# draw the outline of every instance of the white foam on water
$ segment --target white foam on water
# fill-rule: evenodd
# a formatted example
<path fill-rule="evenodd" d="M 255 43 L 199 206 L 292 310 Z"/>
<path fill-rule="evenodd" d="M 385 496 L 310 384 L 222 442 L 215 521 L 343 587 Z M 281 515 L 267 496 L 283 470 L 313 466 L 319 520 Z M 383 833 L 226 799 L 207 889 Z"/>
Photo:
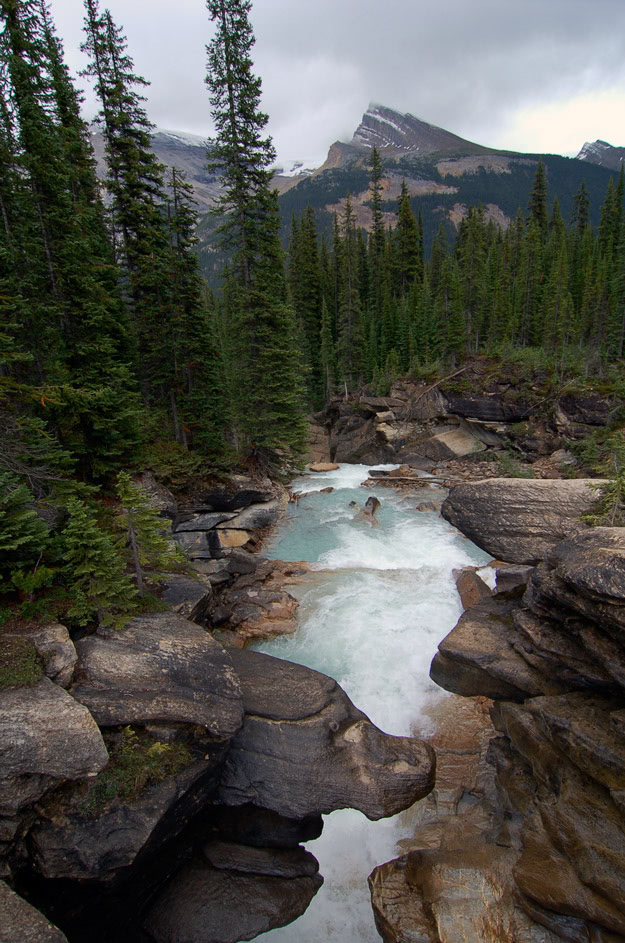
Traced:
<path fill-rule="evenodd" d="M 277 559 L 308 560 L 323 568 L 307 591 L 301 594 L 296 634 L 259 645 L 255 648 L 311 667 L 335 678 L 353 701 L 380 728 L 395 735 L 408 735 L 428 724 L 423 717 L 424 707 L 434 698 L 446 696 L 429 678 L 429 666 L 439 641 L 452 629 L 462 609 L 451 571 L 466 565 L 483 565 L 489 558 L 437 515 L 416 512 L 418 500 L 385 488 L 364 491 L 359 487 L 371 466 L 343 466 L 318 483 L 317 494 L 307 494 L 294 506 L 270 545 L 269 555 Z M 327 817 L 321 838 L 307 846 L 318 859 L 325 882 L 306 913 L 292 924 L 258 938 L 271 943 L 378 943 L 366 880 L 372 868 L 397 855 L 396 842 L 407 834 L 401 815 L 372 824 L 358 812 L 344 810 Z M 350 499 L 362 505 L 371 492 L 379 498 L 378 527 L 354 520 Z M 310 478 L 295 483 L 304 492 L 312 492 Z M 334 487 L 333 493 L 318 494 L 322 487 Z"/>
<path fill-rule="evenodd" d="M 291 485 L 291 490 L 295 493 L 308 493 L 317 492 L 326 487 L 332 487 L 337 489 L 356 488 L 369 477 L 368 473 L 370 469 L 383 470 L 392 470 L 398 468 L 397 464 L 376 465 L 340 464 L 338 469 L 325 472 L 312 472 L 297 478 Z"/>

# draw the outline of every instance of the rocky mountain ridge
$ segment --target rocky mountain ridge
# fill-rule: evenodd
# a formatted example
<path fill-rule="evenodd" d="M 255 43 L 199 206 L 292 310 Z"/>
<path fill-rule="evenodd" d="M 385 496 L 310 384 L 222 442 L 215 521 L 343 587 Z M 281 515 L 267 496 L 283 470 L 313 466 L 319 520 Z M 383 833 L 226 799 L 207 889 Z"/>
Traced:
<path fill-rule="evenodd" d="M 612 145 L 607 142 L 598 139 L 594 142 L 586 142 L 578 154 L 577 159 L 582 160 L 602 166 L 612 170 L 619 171 L 625 160 L 625 147 Z"/>

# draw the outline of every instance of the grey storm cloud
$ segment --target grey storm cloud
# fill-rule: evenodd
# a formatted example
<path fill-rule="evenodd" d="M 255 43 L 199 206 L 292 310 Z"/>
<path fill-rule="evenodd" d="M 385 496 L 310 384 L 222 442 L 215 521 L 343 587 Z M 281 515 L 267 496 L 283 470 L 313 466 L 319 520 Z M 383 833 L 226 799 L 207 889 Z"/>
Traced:
<path fill-rule="evenodd" d="M 549 103 L 613 92 L 622 107 L 610 126 L 594 134 L 624 145 L 625 131 L 620 133 L 625 105 L 625 3 L 621 0 L 448 0 L 444 4 L 409 0 L 317 0 L 313 3 L 290 0 L 257 0 L 250 13 L 257 40 L 254 55 L 256 70 L 263 78 L 263 101 L 279 153 L 286 157 L 322 158 L 333 139 L 349 139 L 370 100 L 410 113 L 481 143 L 506 147 L 505 134 L 519 110 L 539 109 Z M 103 0 L 128 35 L 129 49 L 138 71 L 152 83 L 148 93 L 148 113 L 157 126 L 210 134 L 210 109 L 204 84 L 205 48 L 212 31 L 202 0 Z M 52 0 L 51 8 L 73 69 L 80 68 L 80 24 L 83 17 L 81 0 Z M 558 151 L 557 122 L 552 121 L 554 138 L 552 150 Z M 588 136 L 580 118 L 579 147 Z"/>

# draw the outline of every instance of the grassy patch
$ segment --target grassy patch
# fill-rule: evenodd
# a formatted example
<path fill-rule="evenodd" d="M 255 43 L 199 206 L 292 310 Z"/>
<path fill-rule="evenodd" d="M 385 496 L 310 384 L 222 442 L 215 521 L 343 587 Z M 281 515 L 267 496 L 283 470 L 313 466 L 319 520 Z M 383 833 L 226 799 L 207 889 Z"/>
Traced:
<path fill-rule="evenodd" d="M 510 452 L 505 451 L 497 453 L 497 459 L 500 465 L 501 473 L 503 477 L 532 479 L 535 478 L 535 473 L 532 468 L 521 464 L 517 462 Z"/>
<path fill-rule="evenodd" d="M 129 801 L 138 797 L 146 786 L 160 782 L 179 773 L 192 762 L 193 758 L 188 748 L 182 744 L 174 743 L 168 744 L 145 737 L 141 737 L 129 726 L 123 729 L 119 743 L 110 750 L 110 762 L 91 785 L 82 810 L 92 815 L 101 812 L 116 800 Z"/>
<path fill-rule="evenodd" d="M 28 639 L 12 636 L 0 635 L 0 690 L 13 687 L 31 686 L 37 683 L 43 676 L 43 667 L 35 647 Z"/>

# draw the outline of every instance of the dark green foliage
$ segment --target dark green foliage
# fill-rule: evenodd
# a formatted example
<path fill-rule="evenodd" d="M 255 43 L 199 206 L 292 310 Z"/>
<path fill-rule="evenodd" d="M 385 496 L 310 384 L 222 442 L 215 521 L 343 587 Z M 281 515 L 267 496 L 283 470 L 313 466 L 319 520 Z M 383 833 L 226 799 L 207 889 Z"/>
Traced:
<path fill-rule="evenodd" d="M 396 227 L 387 233 L 380 227 L 381 162 L 373 153 L 371 187 L 372 230 L 366 238 L 358 227 L 349 194 L 340 219 L 335 222 L 331 254 L 323 241 L 318 271 L 325 305 L 322 352 L 326 387 L 335 362 L 338 386 L 354 387 L 368 381 L 377 390 L 387 389 L 392 376 L 409 370 L 421 373 L 425 365 L 441 360 L 452 366 L 471 353 L 545 347 L 560 377 L 568 370 L 569 354 L 577 350 L 586 356 L 589 371 L 622 354 L 625 346 L 625 227 L 623 223 L 624 176 L 608 187 L 597 238 L 588 222 L 591 210 L 585 185 L 576 196 L 571 230 L 567 228 L 556 193 L 547 219 L 546 164 L 539 162 L 529 200 L 529 218 L 519 211 L 514 222 L 503 233 L 480 206 L 470 207 L 460 222 L 453 247 L 442 224 L 433 242 L 430 262 L 424 262 L 421 227 L 415 219 L 404 183 L 400 194 Z M 292 253 L 291 280 L 297 282 L 297 252 Z M 293 231 L 301 242 L 301 224 L 295 219 Z"/>
<path fill-rule="evenodd" d="M 74 453 L 79 473 L 88 478 L 104 477 L 138 442 L 136 405 L 132 377 L 127 364 L 129 345 L 128 327 L 117 289 L 117 279 L 97 191 L 93 159 L 86 127 L 79 116 L 79 101 L 62 61 L 62 51 L 42 0 L 12 0 L 2 6 L 0 51 L 5 67 L 5 97 L 1 108 L 0 155 L 10 186 L 2 196 L 4 225 L 0 253 L 8 264 L 3 286 L 10 304 L 3 309 L 5 361 L 14 383 L 3 385 L 10 400 L 17 405 L 35 397 L 36 388 L 62 446 Z"/>
<path fill-rule="evenodd" d="M 144 595 L 144 566 L 154 570 L 165 570 L 179 566 L 186 560 L 181 553 L 164 534 L 163 520 L 153 506 L 148 495 L 127 474 L 121 471 L 117 478 L 117 492 L 120 502 L 118 514 L 118 522 L 124 534 L 132 560 L 139 595 Z"/>
<path fill-rule="evenodd" d="M 94 620 L 101 626 L 119 625 L 132 611 L 136 604 L 137 591 L 126 571 L 126 563 L 119 538 L 115 536 L 99 522 L 94 508 L 76 498 L 70 498 L 67 502 L 69 520 L 62 535 L 64 574 L 71 601 L 67 615 L 78 625 L 83 626 Z"/>
<path fill-rule="evenodd" d="M 610 479 L 607 484 L 600 486 L 596 505 L 592 513 L 586 516 L 585 520 L 593 525 L 617 527 L 625 526 L 625 438 L 623 434 L 623 430 L 619 430 L 609 437 L 603 448 L 607 455 L 606 461 L 601 464 L 600 469 L 601 473 Z"/>
<path fill-rule="evenodd" d="M 0 589 L 6 588 L 6 580 L 11 572 L 31 567 L 42 555 L 48 541 L 48 528 L 38 516 L 33 506 L 33 498 L 27 487 L 12 474 L 0 471 Z"/>
<path fill-rule="evenodd" d="M 88 793 L 82 804 L 83 810 L 91 814 L 98 814 L 116 801 L 127 802 L 137 798 L 148 784 L 160 782 L 179 773 L 193 761 L 192 755 L 185 745 L 176 743 L 166 743 L 146 737 L 142 737 L 129 726 L 122 729 L 118 742 L 109 748 L 109 763 L 89 787 Z"/>
<path fill-rule="evenodd" d="M 12 687 L 30 686 L 37 683 L 43 676 L 43 667 L 33 644 L 28 639 L 3 634 L 0 627 L 0 691 Z"/>
<path fill-rule="evenodd" d="M 223 172 L 224 192 L 219 209 L 227 214 L 219 229 L 222 246 L 232 254 L 224 291 L 220 335 L 227 346 L 226 382 L 231 405 L 232 443 L 241 454 L 259 447 L 271 450 L 285 448 L 295 457 L 304 446 L 303 393 L 301 359 L 296 339 L 295 313 L 288 300 L 283 255 L 279 240 L 279 218 L 276 194 L 270 190 L 271 173 L 269 168 L 275 156 L 271 140 L 263 135 L 268 118 L 260 109 L 261 80 L 252 73 L 251 50 L 255 39 L 248 19 L 250 0 L 208 0 L 207 7 L 217 33 L 208 48 L 208 82 L 216 139 L 210 150 L 210 166 Z M 300 334 L 309 344 L 313 334 L 318 336 L 318 324 L 313 326 L 307 313 Z"/>

